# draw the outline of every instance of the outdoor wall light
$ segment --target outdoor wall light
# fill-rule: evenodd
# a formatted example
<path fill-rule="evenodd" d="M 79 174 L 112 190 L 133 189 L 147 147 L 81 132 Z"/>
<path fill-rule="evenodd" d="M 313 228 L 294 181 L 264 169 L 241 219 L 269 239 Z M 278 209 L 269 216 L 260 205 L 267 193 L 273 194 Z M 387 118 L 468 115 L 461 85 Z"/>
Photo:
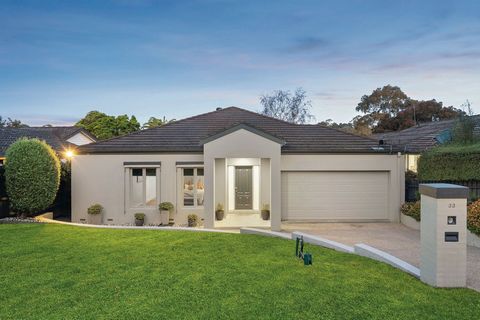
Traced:
<path fill-rule="evenodd" d="M 65 153 L 66 157 L 69 159 L 73 158 L 74 154 L 75 153 L 71 150 L 67 150 Z"/>

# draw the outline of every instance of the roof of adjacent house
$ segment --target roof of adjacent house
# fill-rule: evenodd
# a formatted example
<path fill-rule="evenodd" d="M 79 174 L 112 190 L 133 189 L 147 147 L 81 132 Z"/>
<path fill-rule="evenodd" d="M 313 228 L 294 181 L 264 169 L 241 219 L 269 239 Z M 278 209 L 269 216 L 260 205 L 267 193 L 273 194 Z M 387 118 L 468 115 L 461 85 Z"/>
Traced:
<path fill-rule="evenodd" d="M 444 142 L 450 140 L 454 126 L 457 120 L 453 119 L 451 120 L 434 121 L 432 122 L 422 123 L 410 128 L 398 131 L 374 134 L 373 137 L 377 139 L 381 139 L 390 144 L 394 144 L 403 147 L 403 152 L 416 153 L 420 153 L 428 149 Z M 475 122 L 474 135 L 480 135 L 480 115 L 471 116 Z"/>
<path fill-rule="evenodd" d="M 246 126 L 282 141 L 282 153 L 385 153 L 398 151 L 400 149 L 389 146 L 379 146 L 377 140 L 348 133 L 319 125 L 302 125 L 290 123 L 236 107 L 229 107 L 177 121 L 158 127 L 140 131 L 123 136 L 82 146 L 79 152 L 88 153 L 128 153 L 137 152 L 148 153 L 152 152 L 173 153 L 194 152 L 199 153 L 203 152 L 202 142 L 209 141 L 209 137 L 220 135 L 223 131 L 227 131 L 233 127 L 241 125 Z"/>
<path fill-rule="evenodd" d="M 0 156 L 4 156 L 8 147 L 17 140 L 24 137 L 29 138 L 37 138 L 46 141 L 52 148 L 58 152 L 60 152 L 67 148 L 71 147 L 75 145 L 68 142 L 67 140 L 77 134 L 82 133 L 94 141 L 97 140 L 89 132 L 82 128 L 74 126 L 58 126 L 54 127 L 33 127 L 11 128 L 5 127 L 0 129 Z"/>

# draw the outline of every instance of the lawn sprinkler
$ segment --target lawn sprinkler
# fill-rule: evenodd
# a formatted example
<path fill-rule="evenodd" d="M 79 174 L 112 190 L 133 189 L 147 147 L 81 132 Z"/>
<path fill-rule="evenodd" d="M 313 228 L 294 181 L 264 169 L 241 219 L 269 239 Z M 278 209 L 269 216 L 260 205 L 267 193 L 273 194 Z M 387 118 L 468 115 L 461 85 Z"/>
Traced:
<path fill-rule="evenodd" d="M 309 253 L 305 253 L 303 252 L 304 248 L 304 243 L 303 236 L 301 236 L 296 238 L 296 248 L 295 253 L 296 257 L 303 260 L 304 261 L 304 265 L 312 265 L 312 255 Z"/>

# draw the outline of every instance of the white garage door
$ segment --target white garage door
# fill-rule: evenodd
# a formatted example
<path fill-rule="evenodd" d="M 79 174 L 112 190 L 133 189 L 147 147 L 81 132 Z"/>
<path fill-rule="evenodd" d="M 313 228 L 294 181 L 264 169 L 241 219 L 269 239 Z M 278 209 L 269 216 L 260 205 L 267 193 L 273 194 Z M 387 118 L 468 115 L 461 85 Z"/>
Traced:
<path fill-rule="evenodd" d="M 282 219 L 295 221 L 310 220 L 342 220 L 346 221 L 365 220 L 388 220 L 388 172 L 314 172 L 282 172 Z"/>

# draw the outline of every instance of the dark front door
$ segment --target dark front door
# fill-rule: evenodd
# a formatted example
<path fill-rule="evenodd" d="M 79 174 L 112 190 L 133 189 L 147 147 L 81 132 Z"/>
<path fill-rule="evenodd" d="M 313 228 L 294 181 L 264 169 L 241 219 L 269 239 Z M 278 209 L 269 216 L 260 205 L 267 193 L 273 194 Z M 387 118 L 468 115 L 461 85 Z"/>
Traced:
<path fill-rule="evenodd" d="M 235 169 L 235 209 L 240 210 L 245 210 L 252 209 L 252 166 L 236 166 Z"/>

